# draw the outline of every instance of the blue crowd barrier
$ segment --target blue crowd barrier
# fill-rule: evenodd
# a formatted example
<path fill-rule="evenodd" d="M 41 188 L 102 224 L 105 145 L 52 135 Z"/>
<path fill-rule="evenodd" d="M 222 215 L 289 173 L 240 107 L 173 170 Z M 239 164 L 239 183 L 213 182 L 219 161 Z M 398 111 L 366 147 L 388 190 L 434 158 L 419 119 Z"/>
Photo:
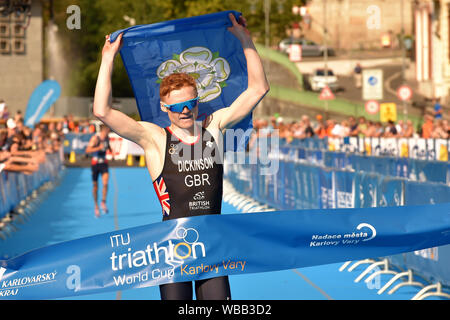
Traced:
<path fill-rule="evenodd" d="M 432 204 L 450 202 L 450 186 L 439 183 L 426 182 L 406 181 L 405 184 L 405 205 L 415 205 Z"/>
<path fill-rule="evenodd" d="M 66 133 L 65 136 L 63 145 L 64 147 L 64 153 L 67 154 L 71 153 L 72 151 L 76 153 L 77 154 L 84 154 L 89 141 L 93 134 L 81 133 Z"/>
<path fill-rule="evenodd" d="M 429 181 L 450 184 L 450 163 L 441 161 L 413 159 L 409 158 L 392 157 L 382 156 L 370 156 L 354 154 L 350 153 L 305 149 L 296 146 L 290 147 L 282 146 L 281 151 L 284 160 L 302 160 L 306 162 L 322 165 L 326 167 L 341 169 L 350 169 L 359 172 L 373 172 L 394 177 L 406 178 L 419 181 Z"/>
<path fill-rule="evenodd" d="M 420 252 L 410 252 L 402 255 L 404 267 L 410 268 L 424 277 L 433 281 L 439 281 L 446 285 L 450 285 L 450 245 L 421 250 Z M 449 202 L 450 196 L 450 186 L 439 183 L 407 181 L 405 188 L 405 205 L 412 205 L 432 204 Z"/>
<path fill-rule="evenodd" d="M 307 149 L 297 146 L 281 147 L 278 169 L 275 174 L 261 175 L 261 164 L 249 164 L 248 158 L 245 165 L 239 164 L 227 165 L 228 169 L 226 176 L 238 191 L 251 196 L 259 202 L 281 210 L 327 208 L 355 208 L 410 205 L 418 205 L 449 202 L 450 196 L 450 186 L 446 185 L 449 165 L 445 162 L 431 161 L 404 158 L 384 157 L 374 157 Z M 442 284 L 450 286 L 450 270 L 447 265 L 450 260 L 450 246 L 428 249 L 438 251 L 439 255 L 431 255 L 434 259 L 424 258 L 425 254 L 416 252 L 401 254 L 389 257 L 390 262 L 402 268 L 410 268 L 432 280 L 439 280 Z"/>
<path fill-rule="evenodd" d="M 59 153 L 55 153 L 46 155 L 46 161 L 40 165 L 39 170 L 30 175 L 26 175 L 19 172 L 12 172 L 4 171 L 0 172 L 0 219 L 6 216 L 7 213 L 11 211 L 20 204 L 20 202 L 30 196 L 33 191 L 37 189 L 46 182 L 53 181 L 57 178 L 62 167 L 62 162 Z"/>

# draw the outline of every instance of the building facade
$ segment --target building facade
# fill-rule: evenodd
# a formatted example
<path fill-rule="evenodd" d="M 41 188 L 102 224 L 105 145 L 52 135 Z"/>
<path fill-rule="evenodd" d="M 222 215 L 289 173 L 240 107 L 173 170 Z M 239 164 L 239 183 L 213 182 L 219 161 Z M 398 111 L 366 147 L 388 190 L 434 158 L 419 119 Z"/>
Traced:
<path fill-rule="evenodd" d="M 385 43 L 391 47 L 398 47 L 397 37 L 401 34 L 402 24 L 403 24 L 405 35 L 413 35 L 413 13 L 412 8 L 413 0 L 312 0 L 307 3 L 307 11 L 311 18 L 310 26 L 304 30 L 305 36 L 311 40 L 322 43 L 324 26 L 326 26 L 328 31 L 327 41 L 329 45 L 339 50 L 352 50 L 381 49 L 383 39 L 389 38 L 391 44 Z"/>
<path fill-rule="evenodd" d="M 416 68 L 416 80 L 418 81 L 420 93 L 430 98 L 439 97 L 445 102 L 449 103 L 450 87 L 450 0 L 419 0 L 414 3 L 415 44 Z"/>
<path fill-rule="evenodd" d="M 5 101 L 11 114 L 20 109 L 24 114 L 28 100 L 34 89 L 37 86 L 43 81 L 43 31 L 42 4 L 40 0 L 22 0 L 23 6 L 29 6 L 29 10 L 17 11 L 5 15 L 0 12 L 0 98 Z"/>

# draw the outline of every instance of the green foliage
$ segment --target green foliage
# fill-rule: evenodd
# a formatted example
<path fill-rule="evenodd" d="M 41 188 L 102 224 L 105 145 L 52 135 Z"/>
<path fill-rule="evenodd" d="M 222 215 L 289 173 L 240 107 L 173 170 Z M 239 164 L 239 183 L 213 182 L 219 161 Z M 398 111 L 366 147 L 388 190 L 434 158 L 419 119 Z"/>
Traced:
<path fill-rule="evenodd" d="M 265 31 L 264 16 L 264 0 L 124 0 L 59 0 L 53 2 L 54 21 L 58 27 L 59 38 L 61 39 L 70 69 L 70 75 L 69 84 L 65 91 L 70 95 L 93 96 L 99 67 L 101 59 L 101 50 L 107 34 L 131 26 L 124 16 L 135 19 L 136 24 L 146 24 L 228 10 L 234 10 L 242 12 L 247 21 L 249 29 L 257 42 L 264 42 Z M 306 0 L 271 0 L 270 15 L 270 41 L 272 45 L 276 45 L 278 41 L 286 36 L 286 29 L 293 22 L 300 18 L 292 15 L 292 6 L 302 4 Z M 116 58 L 112 82 L 114 97 L 133 96 L 133 94 L 126 71 L 120 58 Z M 81 10 L 81 30 L 69 30 L 66 26 L 66 20 L 69 15 L 65 11 L 69 5 L 78 5 Z"/>

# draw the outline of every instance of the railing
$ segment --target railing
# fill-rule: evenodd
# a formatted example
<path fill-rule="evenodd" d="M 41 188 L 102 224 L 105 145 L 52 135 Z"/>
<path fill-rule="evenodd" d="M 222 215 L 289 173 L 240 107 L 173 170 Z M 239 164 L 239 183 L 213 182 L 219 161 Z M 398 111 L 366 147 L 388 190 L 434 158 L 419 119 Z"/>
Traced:
<path fill-rule="evenodd" d="M 1 232 L 6 225 L 12 218 L 7 215 L 12 214 L 23 214 L 29 207 L 32 201 L 38 198 L 39 191 L 48 190 L 52 184 L 58 180 L 62 169 L 62 162 L 60 153 L 56 153 L 46 155 L 46 161 L 40 165 L 39 170 L 30 175 L 28 175 L 18 172 L 12 172 L 4 171 L 0 172 L 0 236 L 2 236 Z"/>
<path fill-rule="evenodd" d="M 450 166 L 448 161 L 424 160 L 403 157 L 385 156 L 367 156 L 359 149 L 336 152 L 328 151 L 330 140 L 306 139 L 289 144 L 281 144 L 279 151 L 270 153 L 269 158 L 273 161 L 278 160 L 278 169 L 272 174 L 261 174 L 264 165 L 257 161 L 252 161 L 251 156 L 246 153 L 244 163 L 225 163 L 225 177 L 238 193 L 251 198 L 261 206 L 271 207 L 280 210 L 332 208 L 355 208 L 385 206 L 418 205 L 450 202 Z M 402 270 L 412 270 L 430 281 L 437 281 L 439 285 L 432 285 L 432 289 L 436 289 L 435 295 L 446 296 L 441 291 L 441 285 L 450 286 L 450 245 L 388 257 L 388 261 Z M 355 145 L 341 141 L 339 150 Z M 431 147 L 438 145 L 435 141 L 425 149 L 425 155 L 430 154 Z M 406 273 L 398 277 L 415 284 Z M 430 296 L 430 292 L 426 290 L 415 298 Z M 367 263 L 381 263 L 374 260 Z"/>

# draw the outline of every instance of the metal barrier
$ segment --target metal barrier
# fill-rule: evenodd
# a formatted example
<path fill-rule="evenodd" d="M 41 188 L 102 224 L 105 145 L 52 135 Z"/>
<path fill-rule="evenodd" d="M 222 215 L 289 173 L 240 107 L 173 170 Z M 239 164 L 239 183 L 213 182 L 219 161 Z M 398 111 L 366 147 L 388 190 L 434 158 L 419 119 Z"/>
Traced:
<path fill-rule="evenodd" d="M 313 138 L 295 139 L 288 144 L 289 146 L 317 150 L 349 153 L 372 156 L 377 156 L 398 157 L 425 160 L 429 160 L 448 161 L 450 150 L 450 139 L 434 139 L 412 138 L 386 138 L 364 137 L 354 137 L 332 138 L 327 137 L 323 139 Z M 281 139 L 280 145 L 286 144 L 286 139 Z"/>
<path fill-rule="evenodd" d="M 306 149 L 296 146 L 281 146 L 279 157 L 279 169 L 274 175 L 258 175 L 260 163 L 250 164 L 248 157 L 244 164 L 225 163 L 226 177 L 235 189 L 233 203 L 251 203 L 252 199 L 264 205 L 283 210 L 319 208 L 350 208 L 430 204 L 448 202 L 450 198 L 449 165 L 445 162 L 389 157 L 370 157 L 344 153 L 334 153 L 327 151 Z M 382 274 L 393 274 L 394 280 L 378 291 L 381 295 L 395 282 L 406 277 L 406 281 L 402 282 L 389 291 L 391 294 L 403 286 L 420 286 L 428 289 L 414 298 L 425 298 L 433 295 L 446 298 L 446 294 L 442 289 L 442 285 L 450 287 L 450 245 L 431 249 L 436 254 L 428 254 L 413 252 L 390 257 L 381 261 L 372 259 L 358 262 L 370 264 L 369 268 L 357 278 L 359 282 L 375 268 L 384 267 L 365 281 L 370 281 Z M 424 284 L 413 279 L 413 274 L 427 280 Z M 419 181 L 410 180 L 415 177 L 410 172 L 414 172 Z M 338 168 L 323 166 L 324 162 Z M 425 182 L 429 179 L 442 181 L 434 182 Z M 399 270 L 395 271 L 389 266 L 396 266 Z M 348 262 L 343 268 L 348 267 Z M 434 289 L 434 293 L 429 292 Z"/>
<path fill-rule="evenodd" d="M 46 155 L 46 161 L 40 165 L 39 170 L 31 175 L 27 175 L 17 172 L 10 172 L 4 171 L 0 172 L 0 239 L 4 239 L 18 228 L 13 222 L 24 223 L 50 192 L 60 179 L 63 166 L 61 158 L 59 153 L 55 153 Z"/>

